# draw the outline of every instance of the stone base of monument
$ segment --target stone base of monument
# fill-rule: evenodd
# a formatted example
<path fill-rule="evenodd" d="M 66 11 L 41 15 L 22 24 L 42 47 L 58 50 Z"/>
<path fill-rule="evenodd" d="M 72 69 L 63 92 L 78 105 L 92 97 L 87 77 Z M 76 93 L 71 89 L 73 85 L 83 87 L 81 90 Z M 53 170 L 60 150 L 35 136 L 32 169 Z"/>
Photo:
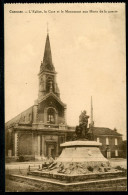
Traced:
<path fill-rule="evenodd" d="M 42 178 L 49 178 L 53 180 L 54 179 L 59 181 L 63 181 L 67 183 L 75 182 L 88 181 L 103 179 L 117 178 L 122 177 L 127 174 L 122 171 L 117 170 L 111 167 L 110 163 L 101 153 L 99 147 L 101 145 L 99 142 L 93 141 L 73 141 L 69 142 L 66 142 L 60 145 L 63 149 L 61 154 L 56 161 L 55 161 L 46 167 L 47 166 L 43 166 L 40 169 L 31 171 L 31 169 L 29 170 L 28 175 L 41 177 Z"/>
<path fill-rule="evenodd" d="M 38 188 L 37 193 L 38 191 L 41 192 L 56 192 L 60 191 L 60 192 L 84 191 L 126 191 L 127 189 L 127 179 L 126 177 L 112 178 L 106 179 L 108 178 L 102 179 L 95 179 L 87 181 L 88 180 L 76 182 L 69 182 L 59 181 L 55 179 L 41 177 L 29 175 L 30 176 L 18 175 L 10 175 L 9 179 L 17 182 L 17 186 L 18 186 L 20 182 L 20 186 L 21 185 L 25 183 L 37 188 Z"/>
<path fill-rule="evenodd" d="M 62 181 L 66 183 L 79 182 L 84 181 L 88 181 L 104 179 L 117 178 L 124 177 L 126 174 L 124 172 L 120 171 L 105 173 L 90 173 L 86 174 L 72 175 L 58 174 L 60 173 L 55 174 L 50 172 L 33 171 L 32 172 L 28 172 L 28 175 L 37 176 L 43 178 L 56 179 L 54 180 Z"/>

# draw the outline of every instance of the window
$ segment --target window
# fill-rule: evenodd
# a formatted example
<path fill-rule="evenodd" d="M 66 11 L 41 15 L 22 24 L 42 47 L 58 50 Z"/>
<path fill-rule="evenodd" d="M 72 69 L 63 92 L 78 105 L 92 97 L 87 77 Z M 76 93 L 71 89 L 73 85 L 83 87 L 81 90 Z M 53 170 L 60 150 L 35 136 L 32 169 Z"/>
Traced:
<path fill-rule="evenodd" d="M 51 124 L 54 124 L 55 122 L 55 112 L 53 108 L 49 108 L 48 110 L 47 117 L 47 122 Z"/>
<path fill-rule="evenodd" d="M 98 136 L 97 138 L 97 142 L 99 142 L 102 146 L 103 142 L 102 144 L 102 137 L 101 140 Z"/>
<path fill-rule="evenodd" d="M 115 150 L 115 156 L 118 156 L 118 150 Z"/>
<path fill-rule="evenodd" d="M 117 140 L 117 138 L 115 138 L 115 145 L 118 145 Z"/>
<path fill-rule="evenodd" d="M 106 139 L 106 145 L 109 145 L 109 140 L 107 136 Z"/>
<path fill-rule="evenodd" d="M 46 90 L 47 92 L 54 91 L 54 83 L 53 79 L 49 77 L 47 80 L 46 85 Z"/>

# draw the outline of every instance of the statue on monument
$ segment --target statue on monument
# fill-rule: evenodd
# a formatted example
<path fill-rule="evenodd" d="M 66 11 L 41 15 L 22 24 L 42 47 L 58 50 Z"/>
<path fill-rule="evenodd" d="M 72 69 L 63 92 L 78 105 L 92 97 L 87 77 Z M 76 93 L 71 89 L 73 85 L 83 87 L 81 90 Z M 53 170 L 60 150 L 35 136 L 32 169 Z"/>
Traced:
<path fill-rule="evenodd" d="M 78 139 L 83 140 L 93 140 L 92 128 L 91 130 L 91 128 L 87 128 L 88 124 L 88 120 L 89 116 L 87 115 L 85 110 L 83 111 L 82 111 L 79 117 L 79 126 L 76 126 L 75 135 L 76 133 L 76 140 L 80 140 Z"/>

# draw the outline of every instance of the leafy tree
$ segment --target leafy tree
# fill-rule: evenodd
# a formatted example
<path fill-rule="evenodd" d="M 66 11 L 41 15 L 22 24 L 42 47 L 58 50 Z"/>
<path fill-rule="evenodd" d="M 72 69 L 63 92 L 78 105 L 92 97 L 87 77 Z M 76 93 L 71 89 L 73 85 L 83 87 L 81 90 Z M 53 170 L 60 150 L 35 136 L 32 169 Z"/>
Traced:
<path fill-rule="evenodd" d="M 126 158 L 127 154 L 127 141 L 125 140 L 123 141 L 122 141 L 119 147 L 120 147 L 120 150 L 122 150 L 122 157 L 125 158 Z"/>

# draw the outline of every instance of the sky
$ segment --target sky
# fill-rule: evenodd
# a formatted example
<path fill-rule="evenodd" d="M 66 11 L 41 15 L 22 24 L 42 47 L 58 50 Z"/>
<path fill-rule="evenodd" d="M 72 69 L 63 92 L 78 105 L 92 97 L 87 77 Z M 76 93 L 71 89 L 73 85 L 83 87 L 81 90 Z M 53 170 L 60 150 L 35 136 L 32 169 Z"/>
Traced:
<path fill-rule="evenodd" d="M 60 91 L 60 96 L 62 101 L 67 104 L 67 124 L 73 126 L 78 125 L 81 111 L 86 110 L 88 115 L 90 116 L 91 108 L 91 95 L 93 100 L 93 118 L 96 127 L 107 127 L 112 129 L 117 128 L 118 132 L 123 134 L 125 140 L 126 132 L 126 66 L 125 31 L 125 3 L 100 3 L 92 4 L 88 3 L 86 4 L 6 4 L 5 7 L 5 63 L 5 122 L 6 122 L 34 104 L 34 102 L 38 96 L 38 77 L 41 61 L 43 60 L 44 50 L 47 32 L 47 22 L 48 24 L 50 41 L 53 61 L 57 73 L 57 81 Z M 64 10 L 75 11 L 81 11 L 81 13 L 68 13 Z M 15 11 L 21 11 L 24 13 L 11 13 Z M 38 11 L 38 13 L 32 13 L 34 12 Z"/>

